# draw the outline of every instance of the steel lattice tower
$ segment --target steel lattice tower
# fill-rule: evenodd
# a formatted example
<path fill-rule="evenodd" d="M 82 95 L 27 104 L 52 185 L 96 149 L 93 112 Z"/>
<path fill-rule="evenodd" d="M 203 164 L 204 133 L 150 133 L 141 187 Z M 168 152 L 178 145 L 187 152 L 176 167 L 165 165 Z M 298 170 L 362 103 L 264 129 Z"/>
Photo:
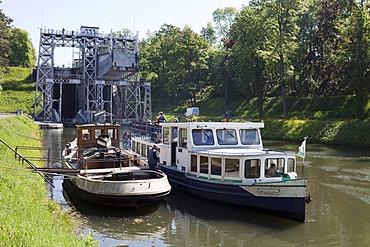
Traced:
<path fill-rule="evenodd" d="M 63 94 L 63 88 L 72 85 L 76 91 L 74 108 L 77 109 L 75 113 L 74 122 L 92 123 L 98 120 L 97 113 L 107 112 L 110 119 L 120 122 L 135 121 L 143 121 L 151 118 L 151 91 L 149 82 L 140 82 L 138 73 L 139 63 L 138 36 L 107 35 L 99 33 L 99 28 L 93 27 L 81 27 L 80 31 L 72 31 L 45 29 L 40 29 L 40 41 L 36 81 L 34 116 L 35 120 L 44 121 L 65 122 L 62 108 L 64 101 L 71 100 L 73 96 Z M 55 47 L 71 47 L 79 49 L 80 59 L 73 61 L 73 68 L 55 68 L 54 63 Z"/>

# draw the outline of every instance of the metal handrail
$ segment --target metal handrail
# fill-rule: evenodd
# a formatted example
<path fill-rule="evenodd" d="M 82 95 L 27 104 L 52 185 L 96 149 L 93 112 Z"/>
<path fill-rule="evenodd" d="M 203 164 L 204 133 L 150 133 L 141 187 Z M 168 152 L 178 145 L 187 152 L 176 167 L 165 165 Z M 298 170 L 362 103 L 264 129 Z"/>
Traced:
<path fill-rule="evenodd" d="M 40 172 L 36 166 L 29 160 L 18 152 L 18 151 L 14 149 L 4 141 L 1 138 L 0 141 L 2 143 L 12 151 L 15 153 L 15 158 L 19 157 L 19 159 L 26 163 L 36 172 L 50 185 L 55 188 L 55 187 L 50 180 L 46 177 L 44 173 Z"/>

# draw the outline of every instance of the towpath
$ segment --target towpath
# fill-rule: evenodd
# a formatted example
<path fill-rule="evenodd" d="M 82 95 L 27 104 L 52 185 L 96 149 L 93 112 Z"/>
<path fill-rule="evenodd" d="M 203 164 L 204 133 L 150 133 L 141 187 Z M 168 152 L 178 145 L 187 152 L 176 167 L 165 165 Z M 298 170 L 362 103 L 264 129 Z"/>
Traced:
<path fill-rule="evenodd" d="M 6 118 L 9 117 L 13 117 L 17 115 L 13 113 L 0 113 L 0 119 Z"/>

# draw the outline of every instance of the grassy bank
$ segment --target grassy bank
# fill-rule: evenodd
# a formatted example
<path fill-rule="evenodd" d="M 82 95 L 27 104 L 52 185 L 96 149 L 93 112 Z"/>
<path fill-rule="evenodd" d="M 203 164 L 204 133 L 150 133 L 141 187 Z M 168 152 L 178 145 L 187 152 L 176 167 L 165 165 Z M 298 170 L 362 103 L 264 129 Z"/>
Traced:
<path fill-rule="evenodd" d="M 343 145 L 349 145 L 370 147 L 370 104 L 370 97 L 368 97 L 368 101 L 365 108 L 365 115 L 368 117 L 366 121 L 356 121 L 356 107 L 354 95 L 343 96 L 319 98 L 306 98 L 288 97 L 288 102 L 289 114 L 291 119 L 287 120 L 283 119 L 281 97 L 276 97 L 266 98 L 264 106 L 265 120 L 265 128 L 262 132 L 264 138 L 269 139 L 297 141 L 302 140 L 303 136 L 308 136 L 310 143 L 317 143 Z M 23 68 L 9 68 L 8 72 L 4 74 L 4 78 L 0 82 L 0 86 L 4 87 L 0 94 L 0 112 L 14 112 L 20 110 L 31 115 L 33 114 L 34 97 L 35 83 L 31 82 L 31 70 Z M 253 119 L 259 119 L 256 100 L 230 98 L 228 102 L 229 115 L 228 119 L 232 118 L 232 121 L 239 121 Z M 224 110 L 224 98 L 209 98 L 197 103 L 201 116 L 196 118 L 197 121 L 220 121 L 224 118 L 223 114 Z M 166 112 L 168 121 L 172 121 L 177 116 L 181 121 L 185 121 L 186 117 L 184 115 L 187 106 L 162 105 L 158 106 L 153 105 L 153 119 L 160 110 Z"/>
<path fill-rule="evenodd" d="M 0 81 L 0 88 L 3 90 L 0 90 L 0 112 L 10 112 L 14 113 L 19 110 L 32 115 L 34 110 L 33 108 L 34 104 L 35 90 L 35 83 L 31 81 L 31 77 L 32 69 L 25 68 L 9 67 L 3 77 Z"/>
<path fill-rule="evenodd" d="M 62 211 L 59 205 L 48 197 L 44 180 L 37 174 L 24 170 L 27 166 L 19 162 L 14 159 L 14 154 L 0 142 L 0 224 L 1 228 L 0 235 L 0 242 L 4 246 L 91 246 L 93 243 L 86 237 L 81 237 L 79 232 L 78 223 L 73 214 Z M 0 120 L 0 138 L 11 146 L 41 146 L 40 131 L 38 126 L 33 123 L 33 121 L 23 116 L 7 118 Z M 29 152 L 22 150 L 22 156 L 35 156 L 35 151 Z M 34 164 L 38 166 L 43 166 L 43 163 Z"/>
<path fill-rule="evenodd" d="M 370 121 L 364 121 L 349 120 L 335 121 L 311 120 L 283 120 L 269 119 L 264 121 L 265 123 L 265 128 L 262 132 L 263 138 L 267 139 L 278 140 L 301 141 L 306 135 L 311 143 L 316 143 L 337 145 L 370 147 Z"/>

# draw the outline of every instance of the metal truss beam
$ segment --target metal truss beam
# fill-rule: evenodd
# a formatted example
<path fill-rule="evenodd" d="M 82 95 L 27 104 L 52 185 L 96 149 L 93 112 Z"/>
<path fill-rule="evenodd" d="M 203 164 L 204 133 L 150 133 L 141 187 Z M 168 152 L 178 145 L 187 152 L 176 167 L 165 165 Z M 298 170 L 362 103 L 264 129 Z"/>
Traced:
<path fill-rule="evenodd" d="M 138 81 L 138 43 L 137 36 L 119 36 L 100 34 L 97 27 L 91 30 L 81 27 L 81 31 L 73 31 L 46 29 L 40 29 L 40 42 L 37 71 L 34 111 L 34 119 L 42 121 L 46 121 L 63 122 L 62 109 L 62 89 L 65 84 L 81 84 L 81 89 L 79 93 L 78 102 L 76 107 L 83 116 L 84 121 L 91 123 L 95 121 L 94 114 L 101 111 L 107 111 L 110 115 L 115 114 L 116 121 L 136 120 L 151 119 L 151 112 L 150 83 L 143 84 Z M 55 72 L 54 59 L 54 52 L 56 47 L 76 47 L 81 55 L 81 66 L 82 72 L 80 77 L 75 79 L 73 74 L 61 76 Z M 101 66 L 99 58 L 101 54 L 111 54 L 112 60 L 115 56 L 128 58 L 137 60 L 130 68 L 126 65 L 108 64 L 110 67 L 104 70 Z M 126 66 L 125 69 L 120 69 L 119 66 Z M 141 92 L 142 88 L 144 88 L 144 93 Z M 105 60 L 109 61 L 109 56 Z"/>

